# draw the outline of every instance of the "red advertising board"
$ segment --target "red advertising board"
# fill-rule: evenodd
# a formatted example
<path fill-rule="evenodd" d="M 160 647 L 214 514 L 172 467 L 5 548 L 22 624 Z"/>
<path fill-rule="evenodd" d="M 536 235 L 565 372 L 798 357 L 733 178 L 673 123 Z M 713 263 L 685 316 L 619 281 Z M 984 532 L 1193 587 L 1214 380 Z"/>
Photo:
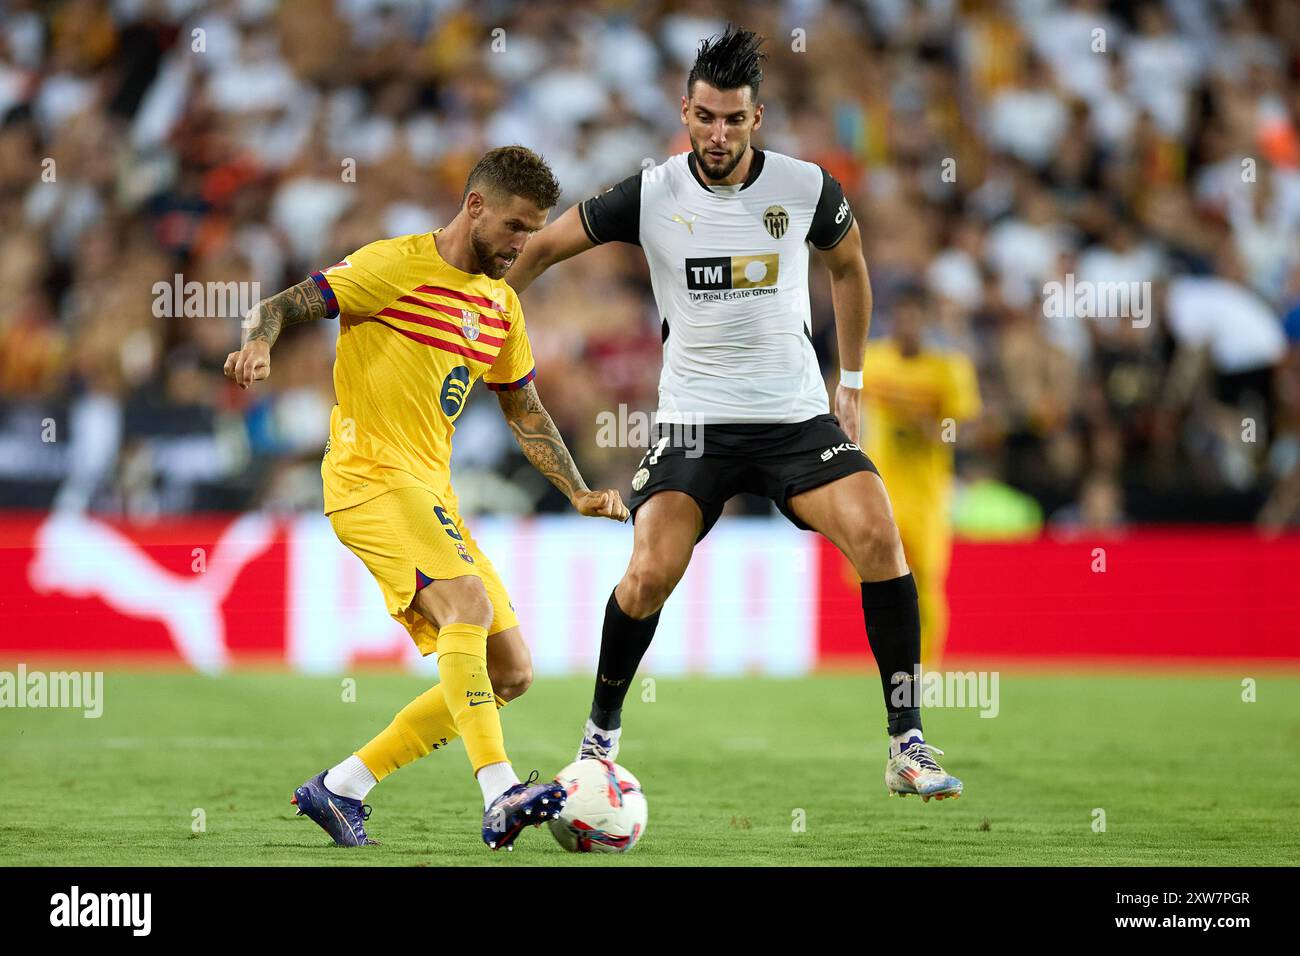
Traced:
<path fill-rule="evenodd" d="M 409 648 L 402 632 L 365 601 L 379 600 L 360 565 L 339 546 L 307 573 L 290 567 L 334 544 L 323 521 L 253 515 L 200 517 L 143 525 L 83 516 L 0 516 L 0 660 L 87 657 L 220 668 L 258 663 L 305 667 L 378 659 L 400 661 Z M 955 544 L 947 590 L 952 614 L 945 662 L 982 659 L 1033 664 L 1213 664 L 1247 660 L 1300 666 L 1300 534 L 1266 540 L 1250 529 L 1142 528 L 1120 537 Z M 663 622 L 657 665 L 671 672 L 799 672 L 810 667 L 866 664 L 868 659 L 857 578 L 830 543 L 780 522 L 734 522 L 738 545 L 727 548 L 729 529 L 720 527 L 707 539 Z M 516 554 L 544 555 L 546 581 L 522 566 L 509 575 L 522 615 L 530 604 L 528 635 L 543 672 L 583 671 L 594 656 L 604 598 L 625 561 L 622 529 L 611 527 L 615 551 L 601 553 L 597 583 L 589 527 L 554 522 L 499 522 L 495 534 L 508 537 Z M 719 624 L 747 608 L 741 629 L 757 634 L 753 611 L 772 619 L 765 645 Z M 555 607 L 553 581 L 571 581 L 571 601 Z M 806 641 L 777 664 L 771 648 Z M 312 583 L 312 616 L 304 617 L 302 591 Z M 347 634 L 325 635 L 330 620 Z M 375 633 L 358 635 L 374 619 Z"/>
<path fill-rule="evenodd" d="M 1250 528 L 1139 528 L 1118 537 L 1041 538 L 1014 542 L 956 542 L 947 587 L 952 619 L 944 660 L 995 659 L 1064 663 L 1153 661 L 1177 663 L 1254 660 L 1300 663 L 1300 534 L 1267 539 Z M 860 593 L 840 554 L 824 540 L 820 549 L 822 624 L 819 660 L 824 664 L 862 655 Z"/>

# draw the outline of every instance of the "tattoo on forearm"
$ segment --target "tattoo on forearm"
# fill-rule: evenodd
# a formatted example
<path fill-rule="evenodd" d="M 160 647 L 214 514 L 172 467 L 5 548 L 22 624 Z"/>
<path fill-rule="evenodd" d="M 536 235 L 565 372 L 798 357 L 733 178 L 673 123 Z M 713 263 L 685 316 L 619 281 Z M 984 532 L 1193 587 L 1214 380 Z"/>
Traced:
<path fill-rule="evenodd" d="M 326 317 L 328 309 L 323 296 L 313 280 L 308 279 L 256 304 L 248 325 L 246 341 L 262 339 L 273 345 L 285 327 Z"/>
<path fill-rule="evenodd" d="M 570 499 L 577 493 L 588 490 L 556 426 L 542 404 L 533 383 L 529 383 L 523 389 L 499 393 L 499 402 L 519 446 L 532 465 Z"/>

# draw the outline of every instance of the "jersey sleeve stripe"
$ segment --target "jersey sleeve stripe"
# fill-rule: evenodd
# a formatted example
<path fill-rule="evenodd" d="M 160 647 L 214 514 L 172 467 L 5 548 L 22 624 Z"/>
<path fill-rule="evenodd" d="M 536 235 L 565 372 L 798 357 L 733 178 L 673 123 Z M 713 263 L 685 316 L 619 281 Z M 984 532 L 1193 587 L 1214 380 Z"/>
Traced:
<path fill-rule="evenodd" d="M 430 301 L 411 295 L 400 296 L 397 301 L 415 305 L 438 311 L 458 319 L 461 318 L 461 310 L 457 308 L 440 303 Z M 488 326 L 507 331 L 511 324 L 507 321 L 479 313 L 481 323 Z"/>
<path fill-rule="evenodd" d="M 391 307 L 387 307 L 381 310 L 378 314 L 407 321 L 459 335 L 463 335 L 463 327 L 442 319 L 401 310 Z M 474 341 L 483 345 L 487 345 L 499 348 L 504 345 L 505 339 L 489 335 L 481 332 Z M 459 318 L 459 310 L 448 310 L 453 314 Z M 407 296 L 398 301 L 408 301 Z"/>
<path fill-rule="evenodd" d="M 586 200 L 579 204 L 579 218 L 587 237 L 596 245 L 603 244 L 603 240 L 597 237 L 593 231 L 588 221 L 586 210 Z"/>
<path fill-rule="evenodd" d="M 487 388 L 494 391 L 510 391 L 519 389 L 523 387 L 535 378 L 536 372 L 535 367 L 523 377 L 511 383 L 493 383 L 485 381 Z"/>
<path fill-rule="evenodd" d="M 471 295 L 460 291 L 436 286 L 423 285 L 417 287 L 414 291 L 447 297 L 471 303 L 500 313 L 504 316 L 506 309 L 501 303 L 494 302 L 484 297 Z"/>
<path fill-rule="evenodd" d="M 833 241 L 826 245 L 819 246 L 814 243 L 814 246 L 821 251 L 827 251 L 834 248 L 841 242 L 853 225 L 854 217 L 851 215 L 846 217 L 847 221 L 842 231 Z"/>
<path fill-rule="evenodd" d="M 324 275 L 321 271 L 312 272 L 310 277 L 324 298 L 327 308 L 326 317 L 331 319 L 339 317 L 339 309 L 336 296 Z"/>
<path fill-rule="evenodd" d="M 374 321 L 414 341 L 480 362 L 490 367 L 495 361 L 495 357 L 448 341 L 419 333 L 393 325 L 376 316 L 356 318 L 356 322 Z"/>

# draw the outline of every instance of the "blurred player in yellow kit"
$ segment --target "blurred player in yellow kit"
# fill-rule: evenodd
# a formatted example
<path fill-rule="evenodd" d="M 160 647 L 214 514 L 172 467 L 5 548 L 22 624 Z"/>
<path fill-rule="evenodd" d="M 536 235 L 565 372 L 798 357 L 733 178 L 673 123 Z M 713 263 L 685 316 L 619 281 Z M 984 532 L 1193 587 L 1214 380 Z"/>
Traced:
<path fill-rule="evenodd" d="M 911 288 L 901 295 L 894 309 L 891 335 L 867 343 L 863 367 L 866 452 L 889 483 L 890 497 L 908 564 L 917 581 L 922 631 L 922 666 L 936 665 L 941 658 L 948 625 L 948 607 L 945 591 L 952 541 L 949 509 L 953 472 L 953 457 L 958 423 L 978 416 L 981 404 L 974 366 L 965 355 L 928 348 L 923 342 L 928 303 L 923 292 Z"/>
<path fill-rule="evenodd" d="M 257 304 L 247 319 L 244 346 L 226 360 L 226 374 L 244 388 L 269 376 L 269 350 L 284 326 L 321 318 L 340 318 L 334 375 L 336 398 L 322 470 L 325 510 L 339 539 L 362 560 L 378 582 L 391 615 L 405 626 L 422 654 L 436 653 L 441 682 L 406 706 L 381 733 L 355 753 L 297 788 L 292 802 L 343 846 L 366 845 L 364 796 L 384 776 L 461 736 L 484 797 L 483 839 L 492 849 L 511 848 L 521 830 L 559 814 L 567 795 L 556 781 L 520 783 L 506 755 L 498 709 L 524 692 L 531 680 L 531 661 L 505 587 L 460 517 L 450 478 L 451 440 L 471 387 L 480 376 L 494 392 L 525 456 L 585 515 L 624 520 L 628 514 L 617 490 L 589 491 L 534 386 L 534 362 L 518 298 L 502 278 L 559 199 L 559 187 L 543 159 L 521 146 L 488 151 L 469 174 L 459 214 L 442 230 L 374 242 L 286 291 Z"/>

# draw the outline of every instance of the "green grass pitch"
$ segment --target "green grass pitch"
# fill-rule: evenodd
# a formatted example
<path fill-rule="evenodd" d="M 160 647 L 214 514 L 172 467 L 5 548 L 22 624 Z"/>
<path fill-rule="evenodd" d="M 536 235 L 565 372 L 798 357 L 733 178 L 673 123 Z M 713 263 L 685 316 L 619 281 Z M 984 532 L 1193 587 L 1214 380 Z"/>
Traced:
<path fill-rule="evenodd" d="M 363 743 L 428 682 L 408 675 L 364 671 L 356 674 L 356 701 L 344 703 L 340 680 L 255 672 L 212 679 L 178 672 L 107 673 L 103 717 L 89 720 L 74 711 L 0 709 L 0 777 L 5 783 L 5 812 L 0 819 L 0 864 L 11 865 L 772 865 L 1295 865 L 1300 855 L 1300 676 L 1257 673 L 1257 702 L 1242 702 L 1242 676 L 1067 676 L 1002 672 L 999 716 L 988 720 L 971 709 L 931 709 L 926 736 L 947 752 L 941 763 L 966 782 L 963 798 L 941 802 L 886 797 L 882 780 L 885 751 L 879 686 L 874 676 L 827 675 L 804 679 L 658 680 L 651 703 L 630 695 L 621 762 L 641 778 L 651 808 L 646 836 L 627 856 L 567 855 L 544 830 L 525 830 L 513 854 L 493 854 L 480 843 L 481 802 L 460 742 L 396 773 L 372 792 L 370 831 L 381 847 L 336 849 L 314 824 L 293 816 L 288 800 L 295 785 Z M 547 680 L 503 712 L 507 744 L 517 769 L 553 773 L 571 759 L 589 698 L 590 680 Z M 205 830 L 194 833 L 195 810 L 203 810 Z"/>

